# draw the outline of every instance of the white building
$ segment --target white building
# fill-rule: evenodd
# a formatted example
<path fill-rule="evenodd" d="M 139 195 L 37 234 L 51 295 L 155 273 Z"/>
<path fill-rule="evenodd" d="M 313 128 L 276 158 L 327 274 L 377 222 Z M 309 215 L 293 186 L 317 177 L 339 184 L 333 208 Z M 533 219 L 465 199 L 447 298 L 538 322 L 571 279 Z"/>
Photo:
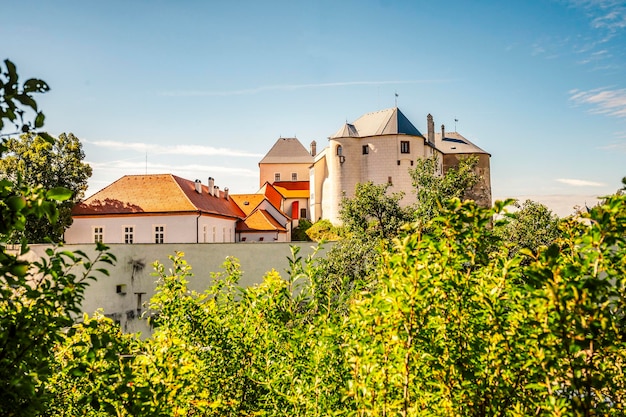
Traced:
<path fill-rule="evenodd" d="M 244 214 L 228 194 L 228 189 L 219 190 L 211 177 L 205 186 L 199 180 L 191 181 L 169 174 L 155 175 L 126 175 L 74 207 L 72 211 L 73 223 L 65 232 L 65 241 L 72 244 L 87 243 L 98 241 L 106 243 L 194 243 L 235 242 L 237 222 L 244 218 Z"/>
<path fill-rule="evenodd" d="M 329 145 L 316 155 L 313 151 L 314 162 L 311 167 L 309 176 L 310 186 L 310 216 L 312 220 L 326 219 L 338 224 L 340 204 L 343 197 L 352 197 L 357 184 L 371 181 L 375 184 L 390 184 L 389 193 L 404 192 L 404 197 L 400 204 L 407 205 L 415 202 L 414 189 L 410 172 L 416 160 L 436 156 L 440 164 L 440 173 L 444 173 L 449 169 L 457 165 L 460 159 L 469 156 L 478 156 L 479 160 L 477 171 L 484 178 L 472 191 L 472 197 L 481 204 L 489 206 L 491 202 L 490 174 L 489 161 L 490 155 L 456 132 L 446 133 L 443 125 L 440 134 L 434 133 L 434 123 L 431 115 L 427 116 L 427 136 L 423 135 L 406 117 L 398 107 L 384 110 L 363 115 L 353 123 L 345 123 L 336 133 L 329 137 Z"/>

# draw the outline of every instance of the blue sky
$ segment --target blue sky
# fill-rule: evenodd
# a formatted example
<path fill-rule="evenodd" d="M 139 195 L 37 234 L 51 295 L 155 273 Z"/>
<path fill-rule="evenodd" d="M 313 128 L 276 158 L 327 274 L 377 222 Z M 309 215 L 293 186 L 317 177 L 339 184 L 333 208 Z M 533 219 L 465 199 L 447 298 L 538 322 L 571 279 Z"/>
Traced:
<path fill-rule="evenodd" d="M 279 137 L 296 137 L 306 146 L 315 139 L 320 147 L 344 123 L 372 111 L 393 107 L 396 91 L 400 110 L 422 131 L 426 131 L 426 114 L 432 113 L 437 127 L 444 123 L 448 131 L 455 129 L 491 154 L 493 198 L 530 198 L 544 203 L 563 216 L 575 205 L 592 204 L 594 197 L 614 192 L 626 174 L 626 3 L 608 0 L 531 0 L 522 2 L 441 0 L 435 1 L 210 1 L 0 1 L 4 24 L 0 25 L 1 58 L 11 58 L 22 77 L 40 77 L 48 82 L 52 90 L 37 100 L 47 116 L 45 129 L 54 134 L 72 132 L 83 141 L 86 159 L 94 168 L 89 194 L 126 174 L 173 173 L 189 179 L 214 177 L 221 188 L 228 187 L 233 194 L 258 191 L 258 162 Z"/>

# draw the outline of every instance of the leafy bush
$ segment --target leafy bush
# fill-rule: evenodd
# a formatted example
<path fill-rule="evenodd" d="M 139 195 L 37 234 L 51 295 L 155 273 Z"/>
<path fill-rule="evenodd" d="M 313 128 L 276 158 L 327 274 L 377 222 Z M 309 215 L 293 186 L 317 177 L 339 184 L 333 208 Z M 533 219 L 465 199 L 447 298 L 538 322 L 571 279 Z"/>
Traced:
<path fill-rule="evenodd" d="M 334 226 L 329 220 L 323 219 L 316 222 L 308 229 L 307 229 L 306 233 L 311 240 L 316 242 L 329 241 L 336 241 L 341 239 L 342 232 L 340 228 Z"/>

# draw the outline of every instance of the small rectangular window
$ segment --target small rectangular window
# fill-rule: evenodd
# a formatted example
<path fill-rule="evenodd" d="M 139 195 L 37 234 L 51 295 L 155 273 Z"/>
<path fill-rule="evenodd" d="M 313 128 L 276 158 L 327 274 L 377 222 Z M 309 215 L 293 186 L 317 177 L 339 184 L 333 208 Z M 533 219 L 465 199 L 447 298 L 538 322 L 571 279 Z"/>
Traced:
<path fill-rule="evenodd" d="M 307 209 L 305 208 L 301 208 L 300 211 L 300 218 L 306 219 L 307 215 Z"/>
<path fill-rule="evenodd" d="M 280 173 L 275 173 L 274 176 L 274 181 L 277 182 L 275 181 L 280 181 Z"/>
<path fill-rule="evenodd" d="M 127 244 L 133 244 L 134 240 L 134 227 L 132 226 L 124 226 L 124 243 Z"/>
<path fill-rule="evenodd" d="M 101 242 L 103 242 L 103 227 L 94 227 L 94 243 Z"/>
<path fill-rule="evenodd" d="M 159 226 L 155 226 L 155 243 L 160 244 L 164 243 L 164 226 L 160 225 Z"/>
<path fill-rule="evenodd" d="M 293 181 L 297 181 L 297 173 L 292 173 L 291 176 L 291 180 Z"/>
<path fill-rule="evenodd" d="M 362 150 L 362 154 L 364 155 L 369 154 L 369 145 L 363 145 Z"/>
<path fill-rule="evenodd" d="M 401 153 L 407 154 L 405 153 L 410 153 L 410 142 L 408 141 L 401 141 Z"/>
<path fill-rule="evenodd" d="M 393 185 L 392 178 L 390 175 L 388 178 L 388 183 L 389 185 Z"/>

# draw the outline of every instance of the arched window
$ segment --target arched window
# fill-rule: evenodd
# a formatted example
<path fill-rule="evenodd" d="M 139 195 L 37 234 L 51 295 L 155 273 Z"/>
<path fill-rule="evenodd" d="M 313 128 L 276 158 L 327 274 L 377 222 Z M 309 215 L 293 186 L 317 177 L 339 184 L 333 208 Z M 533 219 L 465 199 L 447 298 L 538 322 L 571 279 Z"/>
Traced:
<path fill-rule="evenodd" d="M 341 156 L 342 156 L 342 147 L 341 145 L 337 145 L 336 151 L 336 155 Z"/>

